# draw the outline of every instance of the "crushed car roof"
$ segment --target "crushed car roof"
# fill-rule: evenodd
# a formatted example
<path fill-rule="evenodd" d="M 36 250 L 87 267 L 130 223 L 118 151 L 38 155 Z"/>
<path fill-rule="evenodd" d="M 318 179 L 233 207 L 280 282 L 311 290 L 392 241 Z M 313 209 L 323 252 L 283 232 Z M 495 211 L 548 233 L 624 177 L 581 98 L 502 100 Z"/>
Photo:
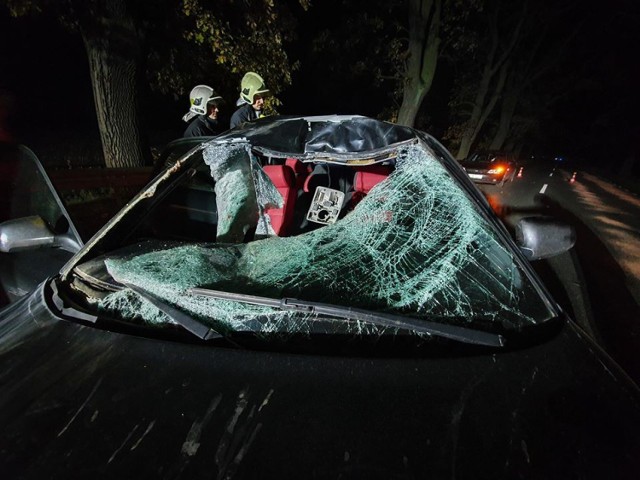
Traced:
<path fill-rule="evenodd" d="M 253 145 L 258 145 L 262 153 L 275 157 L 289 156 L 302 159 L 313 156 L 314 160 L 320 157 L 331 157 L 337 163 L 349 163 L 348 160 L 365 152 L 373 153 L 378 152 L 382 153 L 389 148 L 394 148 L 403 143 L 414 141 L 420 137 L 418 132 L 410 128 L 361 116 L 350 116 L 334 115 L 329 116 L 295 117 L 270 117 L 246 124 L 242 127 L 230 131 L 216 138 L 216 143 L 246 140 Z"/>

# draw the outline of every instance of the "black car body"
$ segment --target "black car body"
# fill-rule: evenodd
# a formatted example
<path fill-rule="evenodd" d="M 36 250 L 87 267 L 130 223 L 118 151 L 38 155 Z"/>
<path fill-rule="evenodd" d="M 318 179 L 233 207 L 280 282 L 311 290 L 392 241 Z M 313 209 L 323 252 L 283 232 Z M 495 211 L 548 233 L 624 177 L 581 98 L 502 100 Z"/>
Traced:
<path fill-rule="evenodd" d="M 58 274 L 0 313 L 0 468 L 10 478 L 634 478 L 640 466 L 640 394 L 636 385 L 555 304 L 525 259 L 543 255 L 525 233 L 519 250 L 456 162 L 433 138 L 421 132 L 361 117 L 267 118 L 203 143 L 168 167 L 73 257 Z M 304 209 L 287 212 L 287 201 Z"/>
<path fill-rule="evenodd" d="M 463 167 L 473 182 L 482 184 L 503 185 L 507 182 L 512 181 L 516 178 L 517 172 L 519 167 L 511 155 L 494 153 L 477 153 L 460 162 Z"/>

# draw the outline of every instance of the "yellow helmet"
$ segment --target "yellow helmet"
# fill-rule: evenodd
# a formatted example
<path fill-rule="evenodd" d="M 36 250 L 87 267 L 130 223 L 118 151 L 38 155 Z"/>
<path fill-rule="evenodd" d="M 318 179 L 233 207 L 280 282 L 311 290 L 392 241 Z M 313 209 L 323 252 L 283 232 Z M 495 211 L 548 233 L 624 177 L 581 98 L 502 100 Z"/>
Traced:
<path fill-rule="evenodd" d="M 241 91 L 240 96 L 242 100 L 249 104 L 253 104 L 255 95 L 267 96 L 271 92 L 264 86 L 264 81 L 261 76 L 254 72 L 248 72 L 243 76 L 241 83 Z"/>

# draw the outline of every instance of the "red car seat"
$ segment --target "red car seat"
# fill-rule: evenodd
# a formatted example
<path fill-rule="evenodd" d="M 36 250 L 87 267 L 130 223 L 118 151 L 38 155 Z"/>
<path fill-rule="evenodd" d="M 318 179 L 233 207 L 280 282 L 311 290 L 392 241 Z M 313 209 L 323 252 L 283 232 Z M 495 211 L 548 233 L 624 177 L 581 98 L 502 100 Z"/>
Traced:
<path fill-rule="evenodd" d="M 293 169 L 287 165 L 265 165 L 263 169 L 283 197 L 283 204 L 282 208 L 268 208 L 266 211 L 270 217 L 272 226 L 278 236 L 286 236 L 292 219 L 294 210 L 297 193 L 296 184 L 296 178 Z"/>
<path fill-rule="evenodd" d="M 370 166 L 359 167 L 354 175 L 354 192 L 352 200 L 355 205 L 367 195 L 373 187 L 383 180 L 387 178 L 392 171 L 392 167 L 384 165 L 368 165 Z"/>

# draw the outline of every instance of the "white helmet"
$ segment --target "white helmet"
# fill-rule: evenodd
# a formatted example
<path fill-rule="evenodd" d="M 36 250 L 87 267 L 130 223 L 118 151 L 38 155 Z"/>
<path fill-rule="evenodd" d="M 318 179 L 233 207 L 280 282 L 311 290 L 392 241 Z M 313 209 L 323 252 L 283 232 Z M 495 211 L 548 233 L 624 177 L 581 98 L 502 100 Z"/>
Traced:
<path fill-rule="evenodd" d="M 241 83 L 241 89 L 240 98 L 245 102 L 249 104 L 253 104 L 255 95 L 267 96 L 271 92 L 264 86 L 264 81 L 261 76 L 254 72 L 248 72 L 243 76 Z"/>
<path fill-rule="evenodd" d="M 212 88 L 206 85 L 198 85 L 191 90 L 190 95 L 190 108 L 188 113 L 183 116 L 183 120 L 186 122 L 197 115 L 207 115 L 207 104 L 211 102 L 218 102 L 222 101 L 222 97 L 217 94 Z"/>

